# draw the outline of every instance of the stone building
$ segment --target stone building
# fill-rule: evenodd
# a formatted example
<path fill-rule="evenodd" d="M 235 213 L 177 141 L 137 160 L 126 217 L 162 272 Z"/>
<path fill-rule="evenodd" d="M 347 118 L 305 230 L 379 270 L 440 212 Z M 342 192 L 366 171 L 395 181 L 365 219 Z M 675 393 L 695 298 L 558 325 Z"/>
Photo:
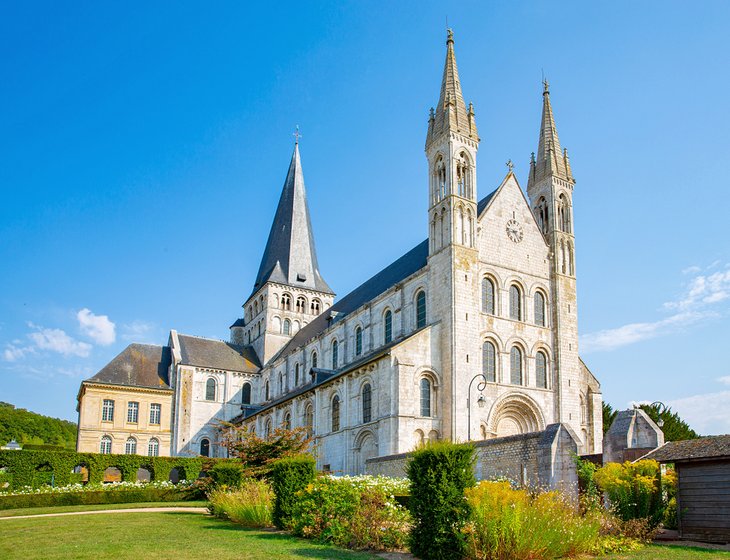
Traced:
<path fill-rule="evenodd" d="M 430 439 L 519 441 L 522 434 L 531 441 L 568 441 L 578 453 L 599 453 L 602 442 L 601 387 L 578 355 L 575 236 L 573 230 L 573 177 L 567 153 L 560 146 L 547 82 L 542 95 L 543 107 L 537 150 L 531 158 L 526 197 L 511 168 L 495 190 L 479 197 L 476 166 L 479 141 L 473 105 L 464 102 L 455 56 L 453 34 L 449 31 L 439 101 L 430 113 L 425 148 L 429 174 L 429 184 L 419 187 L 428 198 L 427 239 L 339 300 L 319 271 L 298 144 L 294 151 L 253 290 L 243 306 L 243 316 L 230 327 L 230 343 L 172 333 L 163 351 L 171 353 L 166 382 L 172 397 L 169 417 L 172 454 L 216 454 L 215 427 L 219 420 L 241 422 L 266 435 L 278 426 L 304 426 L 314 435 L 320 468 L 347 473 L 366 472 Z M 100 405 L 84 396 L 95 378 L 83 383 L 79 401 L 82 418 L 86 408 Z M 99 446 L 99 425 L 92 434 L 80 423 L 80 440 Z M 482 448 L 497 449 L 499 441 Z"/>

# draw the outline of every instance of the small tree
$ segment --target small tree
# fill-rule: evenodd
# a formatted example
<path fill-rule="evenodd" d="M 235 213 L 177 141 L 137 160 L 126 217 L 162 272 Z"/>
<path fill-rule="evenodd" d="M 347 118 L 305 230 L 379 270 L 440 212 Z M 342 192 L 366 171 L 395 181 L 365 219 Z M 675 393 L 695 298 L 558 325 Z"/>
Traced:
<path fill-rule="evenodd" d="M 316 464 L 314 458 L 310 455 L 301 455 L 299 456 L 280 459 L 272 463 L 271 472 L 272 488 L 275 494 L 275 501 L 273 511 L 273 522 L 280 529 L 288 528 L 291 522 L 292 513 L 296 500 L 296 493 L 304 488 L 316 478 Z"/>
<path fill-rule="evenodd" d="M 653 421 L 657 423 L 661 420 L 662 424 L 661 428 L 665 437 L 665 441 L 680 441 L 700 438 L 699 434 L 692 429 L 686 422 L 682 420 L 676 412 L 672 412 L 671 408 L 666 408 L 660 412 L 661 408 L 658 404 L 651 406 L 643 403 L 640 408 L 646 412 Z"/>

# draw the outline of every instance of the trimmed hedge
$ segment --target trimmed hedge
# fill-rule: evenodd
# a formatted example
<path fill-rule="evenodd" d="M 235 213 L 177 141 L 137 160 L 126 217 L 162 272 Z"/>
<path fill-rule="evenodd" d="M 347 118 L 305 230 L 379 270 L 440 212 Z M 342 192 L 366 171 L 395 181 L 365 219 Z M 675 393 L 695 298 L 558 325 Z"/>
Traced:
<path fill-rule="evenodd" d="M 293 510 L 296 500 L 296 493 L 315 480 L 316 476 L 316 461 L 311 455 L 301 455 L 296 457 L 286 458 L 275 461 L 272 465 L 270 477 L 275 496 L 275 501 L 273 511 L 273 522 L 280 529 L 288 528 L 291 523 Z"/>
<path fill-rule="evenodd" d="M 209 474 L 215 486 L 240 487 L 244 478 L 244 473 L 242 465 L 240 462 L 221 462 L 216 464 L 210 469 Z"/>
<path fill-rule="evenodd" d="M 0 450 L 0 470 L 5 468 L 14 488 L 50 483 L 51 473 L 55 486 L 62 486 L 77 482 L 77 478 L 72 472 L 75 467 L 84 466 L 89 470 L 89 483 L 103 481 L 105 468 L 116 467 L 121 472 L 123 481 L 132 482 L 137 481 L 137 469 L 144 468 L 150 471 L 152 481 L 168 481 L 173 468 L 178 470 L 179 479 L 195 480 L 210 465 L 227 462 L 238 463 L 237 459 L 213 459 L 202 457 L 150 457 L 138 455 L 120 455 L 50 451 Z"/>
<path fill-rule="evenodd" d="M 471 509 L 465 497 L 465 489 L 475 485 L 473 466 L 475 458 L 474 447 L 468 444 L 458 444 L 447 442 L 437 442 L 425 446 L 414 451 L 407 465 L 407 473 L 411 483 L 409 507 L 414 522 L 410 534 L 410 547 L 413 554 L 425 560 L 462 558 L 466 551 L 466 543 L 462 530 L 469 519 Z"/>
<path fill-rule="evenodd" d="M 203 493 L 197 488 L 178 489 L 140 488 L 109 491 L 54 493 L 48 493 L 13 495 L 0 495 L 0 510 L 33 507 L 123 503 L 154 502 L 171 502 L 203 499 Z"/>

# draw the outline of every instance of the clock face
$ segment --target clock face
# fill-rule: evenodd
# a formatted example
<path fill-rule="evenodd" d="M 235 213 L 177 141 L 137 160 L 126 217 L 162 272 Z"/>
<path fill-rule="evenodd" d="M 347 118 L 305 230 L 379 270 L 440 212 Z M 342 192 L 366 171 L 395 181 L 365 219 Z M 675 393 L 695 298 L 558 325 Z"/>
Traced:
<path fill-rule="evenodd" d="M 523 238 L 523 229 L 519 222 L 514 219 L 510 219 L 507 223 L 506 228 L 507 235 L 512 242 L 519 243 Z"/>

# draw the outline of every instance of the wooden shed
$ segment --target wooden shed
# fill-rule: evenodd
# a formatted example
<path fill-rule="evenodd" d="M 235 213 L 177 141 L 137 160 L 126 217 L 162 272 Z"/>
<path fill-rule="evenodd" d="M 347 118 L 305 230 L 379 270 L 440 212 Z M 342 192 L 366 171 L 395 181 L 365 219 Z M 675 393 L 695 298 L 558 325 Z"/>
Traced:
<path fill-rule="evenodd" d="M 678 478 L 677 504 L 678 508 L 678 526 L 680 538 L 702 541 L 726 543 L 730 543 L 730 435 L 723 435 L 676 442 L 669 442 L 646 455 L 644 459 L 653 459 L 661 463 L 674 463 Z"/>

